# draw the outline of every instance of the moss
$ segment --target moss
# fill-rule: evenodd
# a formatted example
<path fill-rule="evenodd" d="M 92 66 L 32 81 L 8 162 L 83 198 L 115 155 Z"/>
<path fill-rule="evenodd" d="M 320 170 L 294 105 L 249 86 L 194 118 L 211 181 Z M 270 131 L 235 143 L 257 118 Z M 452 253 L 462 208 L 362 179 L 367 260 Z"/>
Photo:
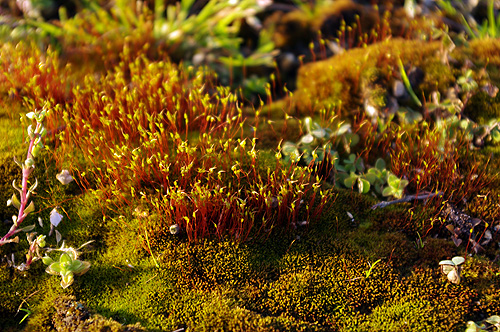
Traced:
<path fill-rule="evenodd" d="M 54 319 L 54 326 L 58 332 L 65 332 L 82 330 L 91 332 L 96 331 L 105 332 L 135 332 L 144 331 L 139 324 L 125 326 L 119 323 L 109 319 L 107 319 L 99 315 L 91 315 L 84 305 L 76 300 L 74 296 L 63 296 L 56 299 L 54 305 L 56 312 Z"/>
<path fill-rule="evenodd" d="M 196 313 L 196 324 L 193 324 L 193 331 L 285 331 L 315 331 L 318 327 L 313 324 L 309 324 L 295 320 L 292 318 L 264 316 L 250 310 L 240 307 L 235 303 L 229 299 L 218 296 L 214 296 L 211 301 L 207 301 L 203 306 L 200 311 Z"/>
<path fill-rule="evenodd" d="M 451 66 L 444 63 L 437 57 L 434 57 L 427 60 L 421 64 L 423 70 L 425 74 L 423 81 L 418 88 L 422 93 L 417 95 L 422 101 L 424 97 L 429 97 L 432 91 L 439 91 L 443 97 L 446 95 L 447 89 L 455 84 L 456 77 L 460 76 L 458 70 Z"/>
<path fill-rule="evenodd" d="M 28 331 L 35 331 L 28 327 L 32 321 L 36 321 L 38 326 L 37 331 L 47 331 L 50 324 L 47 323 L 48 318 L 45 311 L 41 310 L 40 303 L 44 300 L 51 298 L 56 281 L 45 273 L 43 264 L 39 261 L 32 263 L 30 270 L 23 272 L 7 267 L 4 263 L 0 267 L 0 300 L 1 306 L 0 325 L 7 330 L 11 328 L 15 330 L 26 326 Z M 26 312 L 21 311 L 17 312 L 19 308 L 29 309 L 32 313 L 29 316 L 21 325 L 19 324 Z M 57 281 L 57 287 L 60 287 Z"/>
<path fill-rule="evenodd" d="M 474 94 L 469 100 L 464 110 L 464 114 L 468 116 L 472 120 L 480 124 L 487 124 L 489 120 L 494 119 L 500 118 L 500 94 L 498 94 L 494 97 L 492 97 L 486 92 L 481 90 Z"/>
<path fill-rule="evenodd" d="M 14 207 L 6 205 L 7 200 L 9 200 L 16 191 L 12 186 L 12 181 L 16 179 L 16 183 L 20 183 L 21 179 L 21 169 L 14 162 L 12 158 L 6 158 L 0 161 L 0 219 L 2 222 L 8 220 L 9 224 L 4 226 L 4 223 L 0 229 L 2 230 L 2 234 L 5 234 L 10 226 L 12 221 L 12 215 L 16 214 L 16 210 Z"/>
<path fill-rule="evenodd" d="M 294 100 L 298 109 L 305 109 L 327 107 L 335 105 L 342 105 L 342 114 L 345 116 L 361 107 L 360 90 L 362 73 L 378 67 L 382 77 L 390 76 L 397 66 L 397 59 L 400 57 L 404 63 L 417 67 L 423 67 L 429 57 L 434 57 L 440 46 L 439 42 L 412 41 L 399 39 L 393 39 L 371 45 L 364 48 L 352 49 L 340 55 L 335 56 L 330 59 L 305 65 L 299 71 L 297 82 L 297 90 L 294 95 Z M 437 71 L 431 71 L 430 81 L 436 78 Z M 445 74 L 446 80 L 450 80 L 449 76 Z"/>
<path fill-rule="evenodd" d="M 159 330 L 294 331 L 430 330 L 435 331 L 461 330 L 468 319 L 478 320 L 500 312 L 498 265 L 485 259 L 469 258 L 464 266 L 463 281 L 458 285 L 451 285 L 437 267 L 439 261 L 462 253 L 448 240 L 423 237 L 424 247 L 417 249 L 414 245 L 416 231 L 423 233 L 432 214 L 428 206 L 397 205 L 374 211 L 370 209 L 377 199 L 347 190 L 334 190 L 330 205 L 325 208 L 317 220 L 306 226 L 291 227 L 287 232 L 270 232 L 243 242 L 225 238 L 205 239 L 190 243 L 182 236 L 173 237 L 160 213 L 149 213 L 148 218 L 130 217 L 136 206 L 144 206 L 144 202 L 134 198 L 126 204 L 118 204 L 111 182 L 99 189 L 114 194 L 106 196 L 91 191 L 82 193 L 76 185 L 61 186 L 54 178 L 60 166 L 71 164 L 62 157 L 56 158 L 47 153 L 41 157 L 35 174 L 40 182 L 35 199 L 39 212 L 30 222 L 41 216 L 46 225 L 39 232 L 48 233 L 48 212 L 57 205 L 65 212 L 65 218 L 58 228 L 68 245 L 77 246 L 89 240 L 96 242 L 82 249 L 82 258 L 93 263 L 88 273 L 77 277 L 70 289 L 60 289 L 60 277 L 45 274 L 43 264 L 37 261 L 27 273 L 21 273 L 3 264 L 0 268 L 0 326 L 6 330 L 46 331 L 86 329 L 92 331 Z M 300 113 L 311 113 L 314 106 L 342 104 L 344 115 L 361 106 L 363 85 L 375 85 L 374 94 L 382 107 L 385 86 L 394 75 L 396 59 L 400 56 L 406 65 L 418 67 L 427 72 L 422 85 L 417 87 L 419 96 L 433 89 L 443 89 L 453 81 L 457 69 L 442 64 L 435 56 L 441 44 L 432 42 L 394 40 L 352 51 L 329 60 L 306 66 L 301 70 L 300 88 L 294 98 Z M 184 76 L 173 67 L 148 63 L 145 59 L 144 66 L 154 70 L 147 76 L 137 75 L 134 79 L 137 89 L 131 89 L 118 73 L 104 77 L 116 79 L 115 86 L 106 86 L 105 80 L 88 82 L 87 98 L 80 90 L 82 118 L 88 115 L 88 99 L 94 98 L 96 107 L 118 107 L 119 98 L 104 106 L 102 95 L 95 94 L 97 85 L 110 96 L 123 93 L 123 107 L 139 100 L 125 91 L 142 91 L 144 95 L 153 95 L 158 87 L 142 86 L 158 73 L 162 78 L 166 68 L 172 76 Z M 12 118 L 0 114 L 0 127 L 6 126 L 4 133 L 13 139 L 0 150 L 1 164 L 0 199 L 7 200 L 12 192 L 11 181 L 20 175 L 11 158 L 14 145 L 21 149 L 22 134 L 14 129 Z M 274 131 L 262 123 L 257 132 L 263 142 L 259 148 L 272 147 L 280 137 L 297 138 L 300 130 L 298 121 L 282 122 L 284 104 L 281 109 L 270 109 L 269 119 L 275 121 Z M 493 179 L 483 196 L 477 196 L 468 201 L 468 211 L 488 222 L 498 220 L 498 181 Z M 183 89 L 184 85 L 203 86 L 204 81 L 193 83 L 187 77 L 166 88 L 173 108 L 178 97 L 196 91 Z M 481 52 L 477 64 L 491 56 L 493 64 L 497 62 L 496 41 L 488 41 L 482 50 L 475 41 L 471 43 L 473 52 Z M 257 172 L 264 174 L 275 162 L 273 149 L 259 153 L 260 164 Z M 26 250 L 26 241 L 19 245 L 0 247 L 1 256 L 15 252 L 20 259 Z M 134 135 L 137 128 L 117 113 L 118 125 L 110 129 L 118 136 L 126 124 Z M 33 313 L 25 322 L 18 324 L 22 316 L 15 313 L 25 299 Z M 44 94 L 67 98 L 66 86 L 61 90 L 35 92 L 38 99 Z M 488 148 L 474 153 L 479 158 L 498 157 L 498 150 Z M 147 110 L 140 114 L 131 106 L 130 118 L 150 114 Z M 191 131 L 186 135 L 193 143 L 200 131 Z M 1 209 L 0 216 L 10 219 L 11 209 Z M 498 168 L 496 158 L 488 171 L 491 176 Z M 101 141 L 103 149 L 113 139 L 112 135 Z M 165 108 L 164 99 L 158 98 L 158 111 Z M 54 75 L 44 73 L 44 82 L 50 82 Z M 6 97 L 6 82 L 2 81 L 2 97 Z M 145 118 L 142 128 L 152 123 Z M 94 185 L 98 185 L 99 175 L 97 171 Z M 128 67 L 123 69 L 125 76 L 130 74 Z M 49 237 L 50 244 L 55 245 L 54 237 Z M 148 246 L 145 230 L 150 234 Z M 322 189 L 332 189 L 326 183 Z M 24 109 L 15 108 L 16 114 Z"/>
<path fill-rule="evenodd" d="M 415 261 L 417 256 L 417 251 L 414 243 L 412 243 L 403 233 L 380 233 L 369 230 L 359 231 L 359 230 L 351 232 L 349 239 L 353 246 L 362 256 L 367 257 L 373 261 L 381 259 L 388 264 L 391 264 L 392 266 L 401 268 L 407 265 L 409 261 Z"/>
<path fill-rule="evenodd" d="M 13 157 L 17 157 L 18 159 L 25 158 L 26 156 L 28 146 L 24 140 L 26 136 L 26 129 L 24 128 L 19 120 L 19 115 L 24 113 L 25 109 L 17 103 L 13 101 L 9 101 L 9 106 L 3 106 L 2 103 L 3 102 L 0 98 L 0 137 L 3 138 L 0 144 L 0 159 L 13 159 Z"/>
<path fill-rule="evenodd" d="M 500 83 L 500 70 L 498 69 L 500 65 L 500 43 L 498 39 L 492 38 L 487 38 L 483 39 L 478 39 L 472 40 L 469 44 L 470 50 L 464 50 L 464 54 L 462 56 L 467 58 L 471 60 L 478 68 L 486 68 L 489 77 L 494 85 L 498 86 Z"/>
<path fill-rule="evenodd" d="M 401 301 L 411 303 L 413 302 L 430 301 L 433 306 L 432 314 L 420 317 L 433 325 L 436 329 L 440 329 L 444 331 L 452 330 L 456 330 L 464 325 L 477 298 L 477 292 L 462 283 L 458 285 L 454 285 L 448 282 L 445 276 L 439 272 L 437 267 L 432 269 L 415 269 L 413 274 L 405 279 L 394 289 L 394 300 L 397 302 Z"/>
<path fill-rule="evenodd" d="M 378 307 L 360 324 L 354 327 L 346 327 L 340 331 L 402 331 L 406 330 L 415 331 L 432 331 L 436 329 L 434 322 L 422 318 L 432 316 L 433 306 L 431 301 L 409 302 L 402 301 L 396 303 L 390 302 Z"/>
<path fill-rule="evenodd" d="M 423 247 L 418 250 L 419 265 L 423 267 L 431 267 L 435 266 L 436 262 L 456 256 L 457 252 L 457 248 L 450 239 L 444 239 L 429 237 L 423 237 Z"/>

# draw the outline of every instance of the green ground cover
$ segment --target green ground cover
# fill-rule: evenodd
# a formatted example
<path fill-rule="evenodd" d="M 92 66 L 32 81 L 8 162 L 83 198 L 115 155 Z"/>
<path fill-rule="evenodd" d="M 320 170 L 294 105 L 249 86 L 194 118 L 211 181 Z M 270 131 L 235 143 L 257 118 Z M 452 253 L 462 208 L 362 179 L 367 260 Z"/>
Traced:
<path fill-rule="evenodd" d="M 0 206 L 0 235 L 8 234 L 15 212 L 13 180 L 20 184 L 27 165 L 30 135 L 26 128 L 37 123 L 25 115 L 46 109 L 44 147 L 35 157 L 29 184 L 39 183 L 29 198 L 36 206 L 21 225 L 35 227 L 17 234 L 19 241 L 0 245 L 0 326 L 2 331 L 394 331 L 465 331 L 468 321 L 479 322 L 500 313 L 500 267 L 498 262 L 500 237 L 500 126 L 499 61 L 500 41 L 491 37 L 448 34 L 444 26 L 436 30 L 429 20 L 415 35 L 391 36 L 389 15 L 377 26 L 369 26 L 380 36 L 362 39 L 364 44 L 320 61 L 312 51 L 299 68 L 294 92 L 280 85 L 277 72 L 247 80 L 247 70 L 267 64 L 274 55 L 273 33 L 283 37 L 283 27 L 298 19 L 309 33 L 319 12 L 298 6 L 301 14 L 279 16 L 244 61 L 238 42 L 243 14 L 252 14 L 259 6 L 248 0 L 225 21 L 213 15 L 229 5 L 223 1 L 212 1 L 195 15 L 188 11 L 194 3 L 183 1 L 175 8 L 134 9 L 121 2 L 109 10 L 96 4 L 55 21 L 25 16 L 15 31 L 2 26 L 4 42 L 0 48 L 0 201 L 13 203 Z M 466 258 L 458 268 L 459 282 L 451 283 L 438 264 L 457 256 Z M 28 270 L 20 268 L 37 246 L 32 240 L 40 234 L 47 235 Z M 200 49 L 215 57 L 198 66 L 190 60 Z M 49 248 L 77 247 L 92 240 L 71 257 Z M 71 278 L 64 274 L 64 260 L 88 262 L 73 268 Z M 75 180 L 63 185 L 55 176 L 66 168 Z M 51 226 L 51 214 L 54 208 L 64 217 L 58 226 Z M 253 64 L 227 69 L 230 61 Z M 362 8 L 345 1 L 340 8 Z M 213 43 L 205 41 L 203 33 L 211 36 Z M 74 28 L 86 23 L 87 31 Z M 14 157 L 25 163 L 21 170 Z"/>

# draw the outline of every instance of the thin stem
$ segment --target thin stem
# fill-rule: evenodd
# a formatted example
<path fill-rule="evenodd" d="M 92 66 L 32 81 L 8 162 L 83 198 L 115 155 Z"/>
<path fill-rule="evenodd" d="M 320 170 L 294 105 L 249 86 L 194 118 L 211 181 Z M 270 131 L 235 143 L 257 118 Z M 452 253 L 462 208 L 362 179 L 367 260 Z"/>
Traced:
<path fill-rule="evenodd" d="M 19 212 L 18 213 L 17 219 L 11 227 L 8 233 L 0 239 L 0 246 L 1 246 L 7 243 L 13 242 L 13 240 L 9 240 L 10 237 L 18 232 L 18 227 L 24 220 L 26 216 L 25 209 L 28 204 L 28 179 L 34 168 L 34 166 L 29 166 L 23 165 L 22 172 L 22 183 Z M 36 139 L 40 137 L 40 134 L 35 134 L 30 140 L 27 154 L 26 159 L 33 158 L 32 152 Z M 41 130 L 42 123 L 38 122 L 37 123 L 35 131 L 37 133 Z"/>

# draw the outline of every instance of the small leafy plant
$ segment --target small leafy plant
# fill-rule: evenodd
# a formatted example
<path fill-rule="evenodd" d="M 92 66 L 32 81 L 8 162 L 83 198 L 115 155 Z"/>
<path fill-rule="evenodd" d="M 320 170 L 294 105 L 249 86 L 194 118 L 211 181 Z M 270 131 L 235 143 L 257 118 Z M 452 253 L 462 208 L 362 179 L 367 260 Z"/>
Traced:
<path fill-rule="evenodd" d="M 467 326 L 465 332 L 470 332 L 491 331 L 500 331 L 500 316 L 496 315 L 494 315 L 489 317 L 481 322 L 476 323 L 472 321 L 468 321 Z"/>
<path fill-rule="evenodd" d="M 285 142 L 281 150 L 285 163 L 295 162 L 299 165 L 316 167 L 321 163 L 326 161 L 333 164 L 332 172 L 335 176 L 335 183 L 337 187 L 352 189 L 364 194 L 370 192 L 379 197 L 390 197 L 401 198 L 408 183 L 406 179 L 401 179 L 386 169 L 386 162 L 381 157 L 376 161 L 375 166 L 370 168 L 364 174 L 365 168 L 364 159 L 349 151 L 359 142 L 360 138 L 358 134 L 352 132 L 350 124 L 341 124 L 336 131 L 329 128 L 324 128 L 307 116 L 304 121 L 306 134 L 301 137 L 298 143 Z M 338 151 L 339 145 L 343 147 L 345 152 L 349 153 L 348 157 L 341 160 Z"/>
<path fill-rule="evenodd" d="M 392 196 L 396 198 L 401 198 L 403 195 L 405 187 L 408 185 L 408 180 L 399 178 L 395 175 L 393 174 L 389 174 L 387 178 L 387 182 L 388 186 L 382 191 L 382 195 L 386 197 L 388 197 Z"/>
<path fill-rule="evenodd" d="M 58 261 L 54 261 L 50 256 L 46 255 L 42 258 L 43 263 L 49 266 L 46 268 L 46 272 L 53 275 L 59 275 L 62 277 L 61 286 L 62 288 L 66 288 L 70 286 L 74 281 L 74 276 L 82 275 L 87 272 L 91 265 L 89 262 L 79 260 L 78 258 L 79 252 L 73 248 L 65 248 L 63 243 L 62 247 L 56 250 L 62 251 Z"/>
<path fill-rule="evenodd" d="M 382 259 L 377 259 L 379 260 L 376 260 L 373 264 L 369 263 L 369 269 L 365 271 L 365 278 L 368 279 L 370 277 L 371 273 L 375 266 L 376 265 L 380 262 L 381 262 Z"/>
<path fill-rule="evenodd" d="M 281 149 L 285 162 L 296 162 L 303 166 L 316 165 L 322 162 L 325 158 L 329 158 L 333 163 L 338 157 L 338 153 L 333 149 L 337 146 L 337 141 L 341 141 L 348 150 L 359 142 L 359 136 L 351 132 L 351 128 L 350 124 L 341 124 L 335 132 L 330 128 L 322 126 L 316 122 L 313 122 L 309 116 L 304 119 L 304 127 L 307 133 L 301 137 L 298 143 L 286 141 Z"/>
<path fill-rule="evenodd" d="M 461 271 L 462 269 L 460 265 L 464 263 L 465 262 L 465 258 L 460 256 L 455 256 L 457 257 L 454 257 L 450 260 L 444 260 L 439 263 L 441 267 L 441 271 L 446 275 L 447 275 L 448 280 L 454 284 L 459 284 L 461 280 Z"/>

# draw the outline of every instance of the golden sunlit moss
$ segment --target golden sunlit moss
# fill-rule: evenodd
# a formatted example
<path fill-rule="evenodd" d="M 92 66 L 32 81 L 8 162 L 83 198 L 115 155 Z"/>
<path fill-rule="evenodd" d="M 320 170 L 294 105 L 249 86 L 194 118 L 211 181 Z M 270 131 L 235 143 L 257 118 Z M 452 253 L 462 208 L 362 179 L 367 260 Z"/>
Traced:
<path fill-rule="evenodd" d="M 436 322 L 428 318 L 432 317 L 433 305 L 432 301 L 407 302 L 403 301 L 396 303 L 391 301 L 378 307 L 358 325 L 346 327 L 340 331 L 402 331 L 406 330 L 417 331 L 431 331 L 435 329 Z"/>
<path fill-rule="evenodd" d="M 353 243 L 353 247 L 363 255 L 374 261 L 380 258 L 383 260 L 384 264 L 389 264 L 394 267 L 404 267 L 408 261 L 415 261 L 418 254 L 414 242 L 410 241 L 403 233 L 380 233 L 369 230 L 363 231 L 356 231 L 349 233 L 349 241 Z"/>
<path fill-rule="evenodd" d="M 425 66 L 429 57 L 434 57 L 440 49 L 441 42 L 427 42 L 412 40 L 393 39 L 384 41 L 362 48 L 353 49 L 327 60 L 308 64 L 300 69 L 297 81 L 297 90 L 293 97 L 299 110 L 305 109 L 337 106 L 342 108 L 342 112 L 344 116 L 361 107 L 361 74 L 374 67 L 379 68 L 382 74 L 390 76 L 397 67 L 397 61 L 400 57 L 404 63 L 416 67 L 420 67 L 425 71 Z M 432 81 L 435 77 L 433 73 L 428 80 Z"/>
<path fill-rule="evenodd" d="M 483 39 L 475 39 L 469 42 L 470 49 L 464 49 L 462 54 L 458 53 L 456 58 L 465 57 L 471 60 L 474 64 L 480 68 L 486 67 L 489 77 L 495 85 L 500 85 L 500 70 L 498 69 L 500 65 L 500 41 L 496 38 L 485 38 Z"/>

